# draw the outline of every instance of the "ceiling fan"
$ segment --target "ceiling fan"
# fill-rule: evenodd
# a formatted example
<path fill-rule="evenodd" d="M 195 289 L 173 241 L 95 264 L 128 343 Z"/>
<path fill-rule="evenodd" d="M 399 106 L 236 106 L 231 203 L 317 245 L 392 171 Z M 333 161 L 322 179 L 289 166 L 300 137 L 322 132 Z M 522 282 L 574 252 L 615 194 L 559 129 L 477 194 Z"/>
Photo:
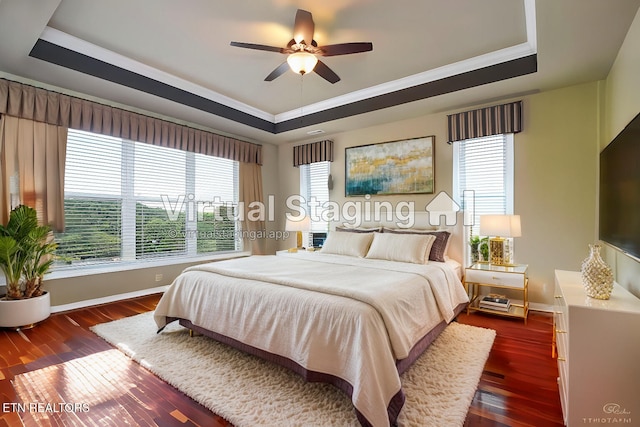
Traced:
<path fill-rule="evenodd" d="M 296 73 L 303 74 L 313 71 L 326 80 L 333 84 L 340 81 L 340 77 L 323 62 L 318 60 L 317 56 L 337 56 L 372 51 L 373 47 L 372 42 L 357 42 L 328 45 L 319 47 L 313 38 L 315 26 L 310 12 L 298 8 L 295 18 L 293 37 L 286 47 L 277 47 L 259 44 L 236 42 L 231 41 L 230 46 L 288 54 L 288 59 L 275 69 L 264 80 L 271 81 L 280 76 L 290 68 Z"/>

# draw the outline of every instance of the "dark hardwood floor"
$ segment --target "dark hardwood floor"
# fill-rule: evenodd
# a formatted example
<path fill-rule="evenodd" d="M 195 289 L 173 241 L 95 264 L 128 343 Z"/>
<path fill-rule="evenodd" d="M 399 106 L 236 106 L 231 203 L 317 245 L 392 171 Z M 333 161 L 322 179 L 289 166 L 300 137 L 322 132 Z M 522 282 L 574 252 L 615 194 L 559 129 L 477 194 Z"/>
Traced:
<path fill-rule="evenodd" d="M 457 318 L 460 323 L 489 328 L 496 330 L 497 334 L 477 391 L 466 419 L 465 426 L 491 426 L 496 427 L 515 426 L 563 426 L 557 379 L 558 375 L 557 362 L 552 356 L 551 346 L 553 321 L 551 313 L 530 312 L 526 326 L 522 320 L 505 318 L 488 314 L 476 313 L 470 315 L 462 314 Z"/>
<path fill-rule="evenodd" d="M 21 331 L 0 330 L 0 427 L 29 426 L 202 426 L 221 427 L 231 425 L 127 358 L 87 329 L 93 325 L 153 310 L 159 298 L 159 294 L 145 297 L 56 314 L 32 329 Z M 495 329 L 497 336 L 479 386 L 466 419 L 465 426 L 561 426 L 561 412 L 556 380 L 557 372 L 555 361 L 551 356 L 551 338 L 552 320 L 549 314 L 532 312 L 526 326 L 522 321 L 476 314 L 459 316 L 458 322 Z M 47 403 L 67 403 L 47 407 L 18 407 L 14 402 Z"/>

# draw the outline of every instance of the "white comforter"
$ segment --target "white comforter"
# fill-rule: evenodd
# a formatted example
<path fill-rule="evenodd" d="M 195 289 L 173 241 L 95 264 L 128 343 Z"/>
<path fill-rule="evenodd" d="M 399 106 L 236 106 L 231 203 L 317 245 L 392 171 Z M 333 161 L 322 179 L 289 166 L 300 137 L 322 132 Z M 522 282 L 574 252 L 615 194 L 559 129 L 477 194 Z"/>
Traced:
<path fill-rule="evenodd" d="M 185 318 L 196 325 L 245 343 L 259 349 L 291 359 L 308 370 L 330 374 L 344 379 L 353 386 L 352 400 L 356 408 L 374 426 L 389 425 L 387 407 L 391 399 L 402 388 L 394 360 L 407 357 L 412 347 L 430 330 L 442 320 L 451 321 L 454 315 L 454 307 L 469 300 L 460 282 L 451 268 L 442 263 L 422 265 L 312 253 L 298 253 L 291 256 L 256 256 L 200 265 L 188 268 L 177 278 L 161 299 L 156 309 L 155 318 L 158 327 L 164 327 L 167 317 Z"/>

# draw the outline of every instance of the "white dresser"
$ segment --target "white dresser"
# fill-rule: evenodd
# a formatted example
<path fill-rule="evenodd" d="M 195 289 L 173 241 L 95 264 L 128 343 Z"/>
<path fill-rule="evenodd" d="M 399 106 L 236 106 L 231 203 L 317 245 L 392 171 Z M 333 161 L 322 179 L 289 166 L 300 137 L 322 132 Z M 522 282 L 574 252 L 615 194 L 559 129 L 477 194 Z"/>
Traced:
<path fill-rule="evenodd" d="M 554 348 L 557 355 L 559 375 L 559 390 L 565 424 L 570 427 L 589 425 L 640 425 L 640 300 L 616 283 L 609 300 L 597 300 L 587 296 L 582 285 L 579 272 L 555 270 L 555 281 Z"/>

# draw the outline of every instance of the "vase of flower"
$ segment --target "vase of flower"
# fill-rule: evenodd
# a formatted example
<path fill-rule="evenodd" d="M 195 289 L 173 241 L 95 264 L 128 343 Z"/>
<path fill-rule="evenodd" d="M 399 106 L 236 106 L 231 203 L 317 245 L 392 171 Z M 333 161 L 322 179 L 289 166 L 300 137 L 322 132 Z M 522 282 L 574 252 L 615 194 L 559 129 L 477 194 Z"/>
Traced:
<path fill-rule="evenodd" d="M 612 270 L 604 261 L 601 257 L 600 252 L 601 247 L 599 244 L 589 245 L 590 251 L 590 255 L 583 261 L 581 269 L 581 276 L 583 285 L 588 296 L 597 299 L 605 300 L 610 298 L 613 287 L 613 274 Z"/>

